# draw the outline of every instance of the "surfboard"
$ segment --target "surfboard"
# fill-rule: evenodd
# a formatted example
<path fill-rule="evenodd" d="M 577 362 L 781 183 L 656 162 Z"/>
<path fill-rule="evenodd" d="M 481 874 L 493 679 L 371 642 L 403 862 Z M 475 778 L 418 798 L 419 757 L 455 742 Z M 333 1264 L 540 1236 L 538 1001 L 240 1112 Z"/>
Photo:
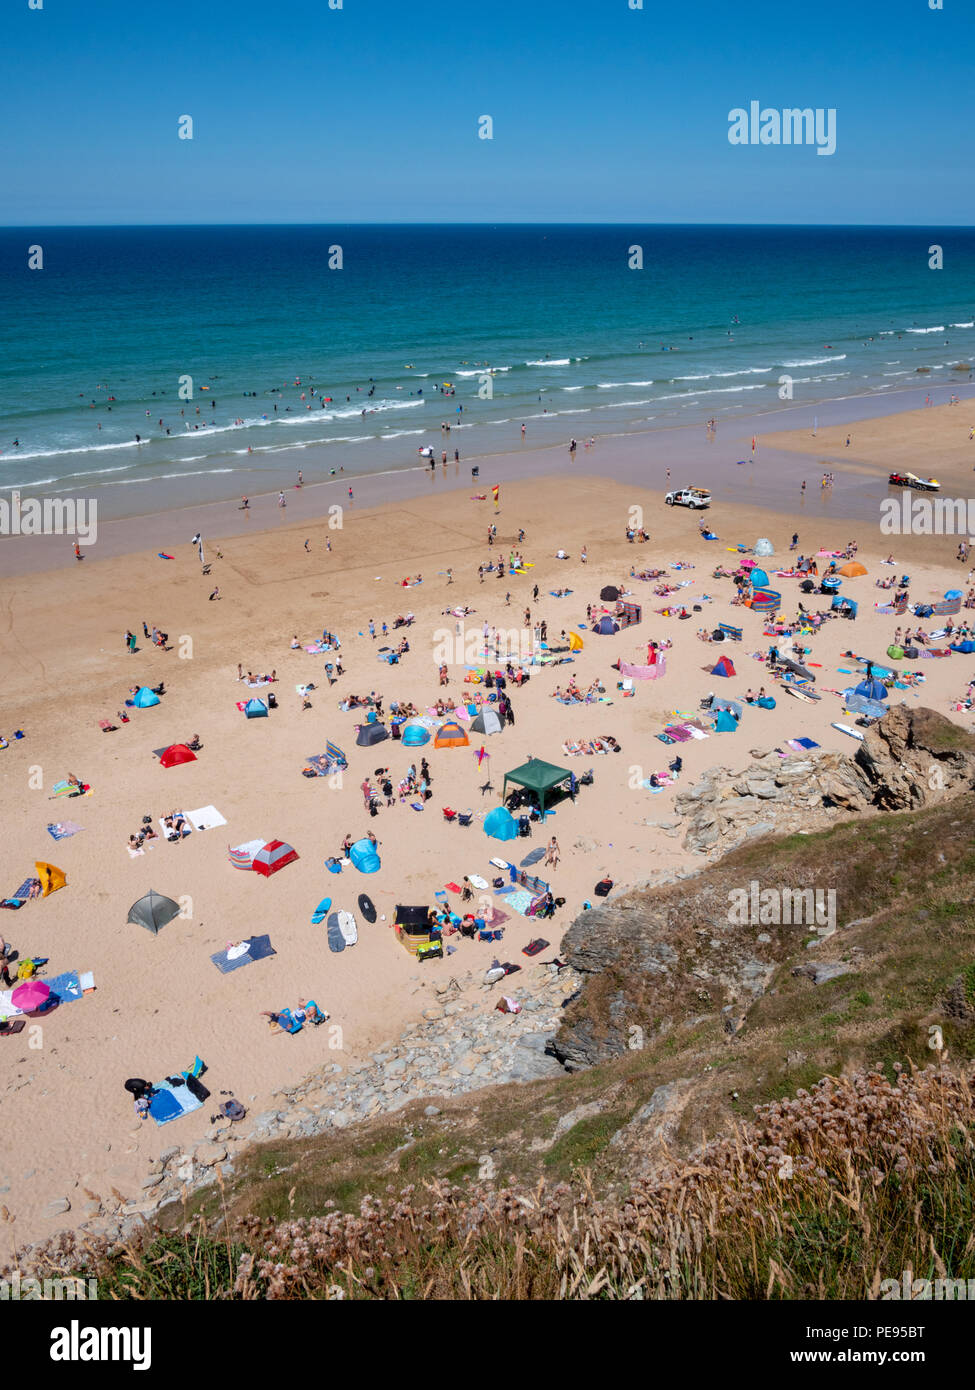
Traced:
<path fill-rule="evenodd" d="M 854 738 L 859 741 L 864 741 L 864 735 L 859 731 L 843 723 L 833 722 L 831 726 L 840 731 Z"/>
<path fill-rule="evenodd" d="M 327 930 L 328 945 L 330 950 L 337 953 L 345 950 L 346 942 L 340 926 L 338 913 L 334 912 L 328 917 Z"/>
<path fill-rule="evenodd" d="M 809 697 L 803 692 L 790 685 L 787 684 L 782 687 L 787 693 L 800 700 L 805 702 L 809 702 Z"/>
<path fill-rule="evenodd" d="M 358 904 L 359 910 L 366 922 L 370 924 L 375 923 L 377 916 L 376 909 L 370 898 L 365 894 L 360 894 L 358 898 Z"/>
<path fill-rule="evenodd" d="M 322 922 L 331 907 L 332 898 L 326 897 L 319 904 L 312 915 L 311 920 L 312 924 L 318 924 Z"/>
<path fill-rule="evenodd" d="M 357 928 L 355 918 L 351 913 L 341 910 L 338 914 L 338 920 L 339 930 L 343 938 L 345 945 L 354 945 L 357 941 Z"/>

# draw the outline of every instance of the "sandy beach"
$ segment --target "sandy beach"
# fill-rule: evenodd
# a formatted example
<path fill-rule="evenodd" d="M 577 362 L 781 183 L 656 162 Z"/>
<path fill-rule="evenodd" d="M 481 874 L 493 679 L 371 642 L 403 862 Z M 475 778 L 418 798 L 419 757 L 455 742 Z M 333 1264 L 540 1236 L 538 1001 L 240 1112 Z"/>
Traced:
<path fill-rule="evenodd" d="M 275 1091 L 322 1063 L 353 1064 L 420 1015 L 437 980 L 513 957 L 539 931 L 535 922 L 512 913 L 500 945 L 452 938 L 454 955 L 418 965 L 391 930 L 396 903 L 425 903 L 470 872 L 488 876 L 491 855 L 521 859 L 556 835 L 562 856 L 556 869 L 535 868 L 567 902 L 544 932 L 554 945 L 605 874 L 621 889 L 662 870 L 699 863 L 651 821 L 666 821 L 676 788 L 640 786 L 680 752 L 684 790 L 710 765 L 744 766 L 751 752 L 802 737 L 852 753 L 838 691 L 860 679 L 845 651 L 882 661 L 896 631 L 919 621 L 875 611 L 893 597 L 875 582 L 909 573 L 911 602 L 933 602 L 972 583 L 953 536 L 882 536 L 878 522 L 890 468 L 936 475 L 951 495 L 968 495 L 975 455 L 964 404 L 759 437 L 757 448 L 703 476 L 663 446 L 603 439 L 569 465 L 564 446 L 500 456 L 472 482 L 468 464 L 351 481 L 331 479 L 305 455 L 305 487 L 252 498 L 249 515 L 222 500 L 102 524 L 98 543 L 77 563 L 68 537 L 6 537 L 1 544 L 0 731 L 11 742 L 0 754 L 7 831 L 1 891 L 11 893 L 45 860 L 66 871 L 67 887 L 0 918 L 4 939 L 21 954 L 48 957 L 43 974 L 91 970 L 96 989 L 4 1041 L 5 1149 L 0 1178 L 5 1249 L 86 1219 L 86 1192 L 137 1200 L 149 1163 L 165 1148 L 198 1143 L 224 1090 L 259 1112 Z M 469 693 L 463 660 L 438 684 L 440 649 L 453 636 L 459 651 L 483 629 L 522 630 L 526 651 L 543 619 L 550 647 L 572 632 L 585 642 L 572 664 L 531 668 L 527 684 L 507 686 L 516 720 L 500 734 L 456 748 L 356 747 L 363 711 L 337 708 L 349 694 L 412 702 L 425 712 L 439 696 Z M 736 605 L 729 572 L 760 536 L 775 547 L 765 564 L 789 620 L 800 598 L 813 613 L 829 608 L 828 596 L 799 594 L 797 580 L 773 575 L 801 554 L 844 550 L 852 539 L 867 575 L 845 580 L 842 593 L 859 602 L 857 621 L 829 620 L 806 644 L 821 700 L 801 703 L 774 685 L 761 661 L 771 642 L 760 614 Z M 480 817 L 499 803 L 503 773 L 533 756 L 595 777 L 526 840 L 503 845 L 485 836 Z M 186 1068 L 203 1057 L 211 1100 L 164 1129 L 137 1119 L 123 1083 L 130 1075 L 156 1081 Z M 694 717 L 708 692 L 738 700 L 764 685 L 777 699 L 773 711 L 746 706 L 738 732 L 667 746 L 655 738 L 676 713 Z M 955 706 L 975 674 L 975 656 L 909 662 L 924 684 L 890 693 L 972 726 L 973 712 Z M 227 824 L 130 856 L 126 843 L 144 817 L 214 805 Z M 433 795 L 420 813 L 405 798 L 369 817 L 359 783 L 388 766 L 394 784 L 425 754 Z M 358 945 L 334 956 L 310 914 L 324 895 L 351 911 L 363 891 L 373 898 L 381 920 L 359 924 Z M 290 842 L 300 858 L 269 880 L 232 868 L 226 848 L 260 837 Z M 593 634 L 586 613 L 606 584 L 630 591 L 643 620 L 611 636 Z M 125 921 L 130 905 L 150 889 L 184 902 L 185 914 L 154 935 Z M 272 1033 L 260 1012 L 294 1004 L 313 997 L 338 1027 Z M 379 841 L 380 872 L 328 874 L 322 861 L 372 829 Z M 276 955 L 225 976 L 209 960 L 229 943 L 267 932 Z M 715 504 L 704 515 L 721 540 L 702 540 L 699 513 L 663 506 L 665 488 L 695 482 L 712 487 Z M 666 644 L 666 675 L 622 695 L 613 662 L 644 663 L 649 640 Z M 341 783 L 301 777 L 305 760 L 332 740 L 349 758 Z M 326 628 L 340 637 L 344 675 L 330 688 L 321 656 L 304 651 Z M 165 695 L 108 734 L 132 688 L 165 682 Z M 197 734 L 202 746 L 195 762 L 165 770 L 152 752 Z M 605 734 L 617 739 L 621 753 L 567 757 L 563 744 Z M 572 677 L 582 691 L 601 680 L 604 702 L 562 705 L 552 695 Z M 516 550 L 532 568 L 479 581 L 478 567 Z M 411 611 L 408 654 L 391 667 L 376 652 L 402 636 L 393 621 Z M 236 703 L 273 689 L 279 706 L 267 719 L 246 720 Z M 717 646 L 697 638 L 724 622 L 743 628 L 743 641 Z M 92 789 L 87 796 L 52 799 L 53 785 L 72 774 Z M 45 827 L 70 817 L 83 830 L 56 843 Z M 243 672 L 277 673 L 273 685 L 251 690 L 236 677 Z M 663 569 L 667 596 L 630 572 Z M 143 639 L 143 621 L 168 633 L 168 651 Z M 474 811 L 471 827 L 446 822 L 442 807 Z M 737 675 L 719 680 L 709 667 L 726 652 Z M 201 531 L 211 571 L 207 575 L 189 538 Z M 645 527 L 649 542 L 628 542 L 627 524 Z M 962 607 L 953 625 L 973 624 L 975 610 Z M 824 468 L 837 477 L 831 490 L 818 486 Z M 686 605 L 688 621 L 657 611 Z M 307 709 L 295 687 L 313 682 Z M 64 1197 L 71 1213 L 44 1214 Z"/>

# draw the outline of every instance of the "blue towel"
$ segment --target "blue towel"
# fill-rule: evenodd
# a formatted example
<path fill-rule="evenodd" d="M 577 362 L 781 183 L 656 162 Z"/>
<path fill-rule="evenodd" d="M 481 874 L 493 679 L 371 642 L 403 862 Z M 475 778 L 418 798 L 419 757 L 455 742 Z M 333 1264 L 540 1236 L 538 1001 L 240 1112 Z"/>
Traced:
<path fill-rule="evenodd" d="M 80 986 L 78 972 L 69 971 L 46 980 L 52 996 L 56 996 L 61 1003 L 77 1001 L 83 997 L 83 992 Z"/>
<path fill-rule="evenodd" d="M 232 959 L 227 959 L 227 949 L 211 955 L 210 959 L 222 973 L 229 973 L 253 962 L 273 956 L 275 952 L 270 943 L 269 935 L 251 937 L 249 951 Z"/>
<path fill-rule="evenodd" d="M 154 1086 L 155 1093 L 150 1100 L 149 1113 L 156 1124 L 161 1125 L 201 1107 L 203 1102 L 194 1096 L 185 1085 L 175 1088 L 167 1081 L 163 1080 Z"/>

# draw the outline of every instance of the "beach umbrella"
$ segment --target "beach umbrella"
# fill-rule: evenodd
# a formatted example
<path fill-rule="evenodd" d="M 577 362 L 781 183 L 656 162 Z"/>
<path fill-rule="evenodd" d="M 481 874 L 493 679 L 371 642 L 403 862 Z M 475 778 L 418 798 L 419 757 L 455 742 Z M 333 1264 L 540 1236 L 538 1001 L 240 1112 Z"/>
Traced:
<path fill-rule="evenodd" d="M 610 585 L 603 588 L 600 592 L 600 599 L 604 601 L 616 601 L 620 596 L 620 590 L 614 586 Z"/>
<path fill-rule="evenodd" d="M 23 1012 L 28 1013 L 41 1007 L 50 997 L 50 990 L 48 985 L 42 981 L 34 979 L 15 987 L 11 995 L 11 1003 Z"/>

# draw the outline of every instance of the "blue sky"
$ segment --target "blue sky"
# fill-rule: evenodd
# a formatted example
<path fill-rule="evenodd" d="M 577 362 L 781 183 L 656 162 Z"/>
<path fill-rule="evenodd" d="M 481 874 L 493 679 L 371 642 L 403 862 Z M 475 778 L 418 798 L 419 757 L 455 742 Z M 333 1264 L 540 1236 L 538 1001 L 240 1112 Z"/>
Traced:
<path fill-rule="evenodd" d="M 944 0 L 944 11 L 930 11 L 927 0 L 834 0 L 788 5 L 759 0 L 689 4 L 650 0 L 634 12 L 625 0 L 343 0 L 342 10 L 328 10 L 326 0 L 83 0 L 49 0 L 36 12 L 23 0 L 6 0 L 0 26 L 4 56 L 0 223 L 15 225 L 230 222 L 487 221 L 914 223 L 930 226 L 975 223 L 970 139 L 975 21 L 969 0 Z M 769 107 L 836 107 L 837 151 L 827 158 L 806 147 L 735 147 L 728 143 L 728 112 L 755 99 Z M 477 140 L 477 119 L 488 113 L 494 120 L 494 140 Z M 177 139 L 178 117 L 194 119 L 194 140 Z"/>

